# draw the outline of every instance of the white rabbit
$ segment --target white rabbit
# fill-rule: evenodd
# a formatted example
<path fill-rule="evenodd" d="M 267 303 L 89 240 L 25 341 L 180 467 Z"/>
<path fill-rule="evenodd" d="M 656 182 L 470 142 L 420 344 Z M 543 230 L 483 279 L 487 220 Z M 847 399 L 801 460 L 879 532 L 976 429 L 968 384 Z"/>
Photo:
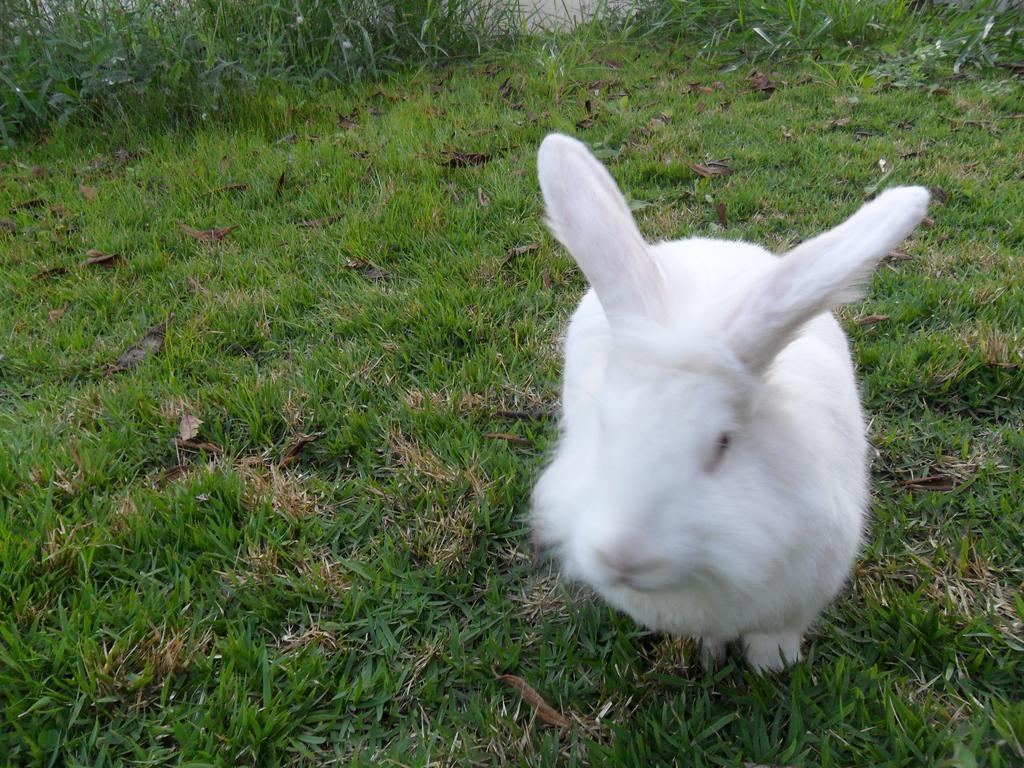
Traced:
<path fill-rule="evenodd" d="M 652 629 L 701 639 L 705 667 L 721 658 L 727 642 L 741 639 L 748 663 L 757 669 L 779 669 L 800 659 L 801 635 L 842 587 L 859 548 L 868 496 L 865 429 L 847 339 L 829 309 L 854 298 L 878 261 L 903 240 L 924 217 L 930 193 L 921 186 L 887 190 L 838 227 L 800 245 L 781 258 L 749 243 L 695 238 L 651 245 L 644 241 L 613 178 L 580 141 L 553 133 L 539 147 L 538 172 L 551 230 L 577 262 L 592 286 L 574 313 L 566 335 L 561 437 L 552 460 L 533 491 L 531 515 L 537 542 L 555 553 L 566 577 L 587 583 L 611 604 Z"/>

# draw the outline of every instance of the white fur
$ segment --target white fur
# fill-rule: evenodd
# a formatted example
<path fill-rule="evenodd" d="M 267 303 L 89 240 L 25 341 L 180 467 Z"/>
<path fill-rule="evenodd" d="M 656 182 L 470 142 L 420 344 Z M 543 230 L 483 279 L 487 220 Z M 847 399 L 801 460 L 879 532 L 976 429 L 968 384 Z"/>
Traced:
<path fill-rule="evenodd" d="M 725 642 L 741 639 L 750 665 L 774 670 L 798 659 L 803 632 L 842 587 L 859 547 L 868 495 L 864 425 L 847 340 L 829 309 L 853 297 L 876 263 L 924 217 L 929 195 L 922 187 L 888 190 L 839 227 L 799 246 L 781 259 L 752 244 L 696 238 L 654 245 L 645 244 L 611 176 L 579 141 L 553 133 L 539 147 L 538 171 L 552 231 L 572 254 L 592 285 L 573 315 L 566 336 L 561 440 L 532 497 L 532 520 L 538 540 L 556 554 L 567 577 L 586 582 L 614 606 L 653 629 L 702 638 L 707 663 L 720 657 Z M 721 434 L 729 433 L 729 446 L 714 463 Z"/>

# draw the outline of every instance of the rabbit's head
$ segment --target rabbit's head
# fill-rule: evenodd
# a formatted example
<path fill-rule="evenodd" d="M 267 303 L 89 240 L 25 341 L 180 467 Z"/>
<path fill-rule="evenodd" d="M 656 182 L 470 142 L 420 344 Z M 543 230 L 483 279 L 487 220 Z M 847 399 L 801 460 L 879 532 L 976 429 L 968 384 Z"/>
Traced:
<path fill-rule="evenodd" d="M 886 191 L 839 227 L 802 244 L 779 260 L 746 243 L 700 240 L 653 246 L 646 244 L 614 179 L 581 142 L 553 133 L 539 147 L 538 170 L 550 229 L 579 265 L 601 303 L 595 320 L 583 303 L 567 337 L 567 382 L 577 390 L 565 393 L 563 435 L 553 461 L 534 493 L 534 515 L 539 542 L 556 547 L 568 575 L 599 585 L 655 592 L 713 574 L 725 561 L 735 576 L 737 543 L 766 535 L 750 512 L 772 488 L 763 486 L 766 453 L 787 452 L 799 461 L 799 414 L 792 414 L 795 423 L 771 424 L 760 405 L 779 354 L 814 317 L 855 296 L 877 262 L 909 233 L 925 214 L 929 192 L 919 187 Z M 687 249 L 720 254 L 722 263 L 755 265 L 735 273 L 708 267 L 709 259 L 687 260 Z"/>

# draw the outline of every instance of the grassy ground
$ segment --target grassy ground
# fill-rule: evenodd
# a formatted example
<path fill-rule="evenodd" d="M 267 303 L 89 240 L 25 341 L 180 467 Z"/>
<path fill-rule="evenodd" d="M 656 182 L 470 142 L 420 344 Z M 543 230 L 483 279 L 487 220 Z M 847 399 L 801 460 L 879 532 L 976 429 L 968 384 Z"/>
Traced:
<path fill-rule="evenodd" d="M 682 50 L 566 44 L 556 51 L 539 46 L 438 74 L 417 73 L 315 99 L 298 93 L 268 101 L 225 130 L 213 115 L 191 134 L 132 136 L 61 131 L 0 167 L 0 435 L 0 761 L 17 765 L 206 764 L 857 765 L 1015 766 L 1024 761 L 1024 408 L 1024 200 L 1021 84 L 1006 73 L 884 90 L 861 69 L 791 64 L 752 78 L 748 67 L 722 71 Z M 937 187 L 933 221 L 880 269 L 868 300 L 842 313 L 856 350 L 875 448 L 874 525 L 850 587 L 810 636 L 808 661 L 777 677 L 756 677 L 737 662 L 704 676 L 689 645 L 646 632 L 532 562 L 523 504 L 555 430 L 558 334 L 584 283 L 543 229 L 533 165 L 537 144 L 550 129 L 579 134 L 600 150 L 636 207 L 649 238 L 703 235 L 753 239 L 779 250 L 842 219 L 879 185 L 913 182 Z M 498 674 L 519 675 L 574 724 L 565 732 L 544 724 Z M 705 179 L 688 167 L 723 159 L 734 173 Z"/>

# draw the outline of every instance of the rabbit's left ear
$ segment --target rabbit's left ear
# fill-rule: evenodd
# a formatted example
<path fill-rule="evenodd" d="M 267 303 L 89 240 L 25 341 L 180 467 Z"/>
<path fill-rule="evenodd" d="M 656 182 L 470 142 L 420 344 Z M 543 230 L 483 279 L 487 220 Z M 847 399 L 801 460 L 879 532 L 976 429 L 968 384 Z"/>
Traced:
<path fill-rule="evenodd" d="M 921 187 L 904 187 L 888 190 L 866 205 L 841 225 L 800 245 L 782 258 L 739 304 L 727 322 L 726 331 L 729 343 L 739 360 L 755 373 L 764 373 L 778 354 L 795 336 L 802 325 L 817 315 L 843 303 L 859 298 L 861 285 L 867 282 L 876 264 L 912 231 L 925 215 L 929 199 L 929 191 Z"/>
<path fill-rule="evenodd" d="M 627 204 L 611 175 L 581 142 L 562 134 L 550 134 L 541 144 L 538 154 L 538 175 L 547 210 L 547 220 L 551 231 L 572 255 L 594 289 L 609 320 L 613 323 L 620 317 L 642 317 L 660 321 L 667 313 L 662 275 L 635 223 Z"/>

